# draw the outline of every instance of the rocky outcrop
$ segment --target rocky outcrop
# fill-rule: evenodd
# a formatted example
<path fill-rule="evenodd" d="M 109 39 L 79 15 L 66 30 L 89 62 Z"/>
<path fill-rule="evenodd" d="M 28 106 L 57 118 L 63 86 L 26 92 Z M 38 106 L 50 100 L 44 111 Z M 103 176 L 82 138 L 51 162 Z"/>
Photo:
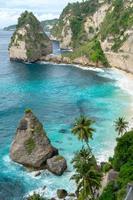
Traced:
<path fill-rule="evenodd" d="M 17 128 L 15 137 L 12 144 L 10 152 L 10 156 L 13 161 L 23 165 L 26 167 L 34 168 L 35 169 L 39 169 L 46 168 L 46 163 L 48 159 L 53 158 L 54 161 L 55 155 L 58 155 L 58 150 L 54 147 L 52 145 L 44 130 L 42 125 L 32 111 L 28 110 L 27 110 L 24 117 L 23 118 L 20 122 L 18 128 Z M 57 164 L 57 168 L 59 167 L 60 170 L 60 164 L 59 162 L 55 164 Z M 62 168 L 62 173 L 64 172 L 66 168 Z M 62 156 L 62 159 L 66 162 L 64 158 Z"/>
<path fill-rule="evenodd" d="M 58 175 L 62 175 L 63 173 L 67 168 L 67 164 L 65 159 L 61 156 L 57 155 L 58 156 L 55 156 L 47 160 L 47 167 L 49 170 L 50 171 L 55 174 Z"/>
<path fill-rule="evenodd" d="M 62 189 L 58 189 L 57 191 L 57 195 L 59 199 L 65 199 L 65 198 L 68 194 L 66 190 Z"/>
<path fill-rule="evenodd" d="M 99 64 L 98 62 L 96 66 L 96 63 L 95 63 L 91 61 L 85 56 L 80 56 L 82 57 L 78 57 L 73 60 L 73 63 L 76 64 L 84 66 L 88 66 L 99 67 L 103 65 L 99 62 Z"/>
<path fill-rule="evenodd" d="M 25 61 L 30 62 L 34 62 L 38 60 L 39 60 L 42 55 L 46 55 L 52 52 L 52 44 L 50 40 L 47 35 L 43 32 L 43 29 L 40 23 L 37 19 L 33 14 L 26 11 L 25 12 L 21 14 L 20 18 L 18 19 L 18 23 L 15 31 L 11 39 L 11 41 L 9 47 L 9 55 L 11 60 Z"/>
<path fill-rule="evenodd" d="M 55 56 L 57 55 L 49 55 L 41 57 L 40 61 L 51 62 L 59 64 L 63 63 L 66 64 L 71 64 L 84 66 L 88 67 L 92 66 L 90 67 L 102 67 L 102 63 L 100 62 L 96 63 L 91 61 L 85 56 L 78 57 L 74 59 L 71 59 L 71 58 L 59 55 Z"/>
<path fill-rule="evenodd" d="M 49 55 L 41 57 L 40 61 L 52 62 L 56 63 L 60 63 L 71 64 L 72 62 L 70 58 L 69 57 L 65 57 L 61 55 Z"/>

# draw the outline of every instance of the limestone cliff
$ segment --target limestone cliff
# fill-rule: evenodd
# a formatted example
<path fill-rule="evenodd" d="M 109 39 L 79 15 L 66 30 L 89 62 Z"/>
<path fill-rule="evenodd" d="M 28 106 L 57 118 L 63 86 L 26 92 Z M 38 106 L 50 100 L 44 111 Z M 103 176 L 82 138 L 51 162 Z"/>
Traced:
<path fill-rule="evenodd" d="M 102 25 L 101 26 L 100 34 L 101 44 L 103 50 L 111 66 L 119 68 L 128 72 L 129 72 L 133 73 L 133 4 L 132 0 L 126 0 L 124 1 L 120 0 L 118 1 L 114 1 L 111 5 L 106 15 Z"/>
<path fill-rule="evenodd" d="M 9 51 L 10 59 L 12 60 L 16 60 L 32 62 L 39 60 L 42 55 L 46 55 L 52 52 L 52 45 L 50 40 L 47 36 L 43 31 L 43 29 L 40 23 L 34 15 L 30 12 L 25 11 L 25 12 L 21 14 L 20 18 L 18 19 L 18 23 L 15 31 L 11 39 L 11 41 L 9 47 Z"/>
<path fill-rule="evenodd" d="M 61 41 L 61 47 L 65 48 L 68 47 L 73 48 L 78 47 L 86 41 L 86 40 L 91 39 L 97 34 L 100 27 L 100 25 L 103 21 L 110 4 L 101 2 L 101 1 L 96 0 L 92 0 L 90 1 L 86 1 L 79 3 L 79 2 L 68 4 L 61 14 L 57 24 L 54 26 L 53 31 L 53 35 L 58 39 Z"/>
<path fill-rule="evenodd" d="M 133 0 L 90 0 L 86 1 L 79 3 L 80 2 L 69 4 L 67 6 L 63 11 L 59 19 L 58 23 L 54 26 L 53 31 L 54 36 L 61 41 L 61 47 L 66 48 L 74 48 L 73 57 L 79 57 L 86 56 L 89 60 L 93 61 L 90 57 L 94 58 L 97 56 L 98 58 L 97 60 L 101 62 L 101 56 L 97 55 L 100 53 L 103 56 L 107 58 L 108 62 L 108 65 L 122 69 L 133 73 Z M 88 48 L 90 43 L 96 39 L 100 42 L 103 53 L 98 50 L 95 54 Z M 95 52 L 97 50 L 95 47 Z"/>

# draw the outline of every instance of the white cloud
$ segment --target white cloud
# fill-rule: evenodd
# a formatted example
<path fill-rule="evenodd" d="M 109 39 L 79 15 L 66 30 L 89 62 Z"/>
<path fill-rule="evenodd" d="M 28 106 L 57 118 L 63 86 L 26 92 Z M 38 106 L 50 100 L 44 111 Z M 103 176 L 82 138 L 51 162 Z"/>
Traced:
<path fill-rule="evenodd" d="M 37 16 L 39 20 L 51 19 L 59 17 L 60 14 L 62 10 L 67 4 L 69 2 L 73 2 L 78 0 L 60 0 L 60 3 L 59 0 L 10 0 L 10 2 L 9 4 L 9 0 L 0 0 L 0 27 L 3 27 L 17 23 L 17 19 L 24 10 L 27 10 L 31 11 Z"/>

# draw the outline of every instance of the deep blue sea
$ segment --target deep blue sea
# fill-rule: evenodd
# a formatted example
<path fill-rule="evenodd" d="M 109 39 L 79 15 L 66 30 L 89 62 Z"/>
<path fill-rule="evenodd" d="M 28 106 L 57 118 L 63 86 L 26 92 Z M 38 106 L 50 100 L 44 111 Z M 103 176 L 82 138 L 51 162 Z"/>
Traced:
<path fill-rule="evenodd" d="M 71 134 L 70 129 L 75 118 L 81 114 L 85 114 L 96 121 L 95 125 L 96 131 L 91 146 L 95 155 L 99 161 L 105 160 L 112 155 L 115 144 L 115 139 L 117 135 L 114 130 L 113 124 L 114 120 L 120 116 L 124 116 L 128 118 L 131 113 L 130 107 L 132 102 L 132 98 L 130 94 L 120 86 L 121 74 L 115 70 L 81 69 L 77 67 L 68 65 L 60 65 L 44 63 L 32 64 L 25 64 L 9 61 L 8 52 L 8 45 L 12 32 L 0 31 L 0 200 L 21 200 L 23 196 L 34 190 L 43 193 L 44 191 L 44 195 L 54 196 L 57 188 L 64 188 L 70 191 L 74 191 L 74 183 L 69 180 L 73 172 L 70 162 L 75 152 L 81 147 L 81 143 Z M 41 176 L 35 178 L 33 174 L 28 172 L 21 166 L 12 162 L 9 157 L 10 146 L 14 136 L 16 128 L 20 119 L 21 119 L 26 108 L 31 108 L 33 111 L 43 124 L 46 130 L 48 136 L 55 147 L 59 148 L 60 152 L 68 161 L 68 171 L 63 176 L 59 177 L 55 176 L 47 171 L 43 172 Z M 62 133 L 61 129 L 65 129 L 64 133 Z M 43 191 L 44 186 L 48 187 Z"/>

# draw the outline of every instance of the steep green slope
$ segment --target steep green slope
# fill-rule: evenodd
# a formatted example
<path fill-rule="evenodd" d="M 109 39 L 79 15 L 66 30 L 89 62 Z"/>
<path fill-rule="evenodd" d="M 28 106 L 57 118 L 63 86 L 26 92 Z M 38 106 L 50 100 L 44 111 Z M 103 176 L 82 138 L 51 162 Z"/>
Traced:
<path fill-rule="evenodd" d="M 101 47 L 99 40 L 96 38 L 92 39 L 94 40 L 88 41 L 84 44 L 80 46 L 81 47 L 75 49 L 73 53 L 69 53 L 65 55 L 71 58 L 71 60 L 75 60 L 73 59 L 84 56 L 91 62 L 95 63 L 96 67 L 97 66 L 100 64 L 107 67 L 108 66 L 109 66 L 108 62 Z"/>
<path fill-rule="evenodd" d="M 72 32 L 72 42 L 71 44 L 74 48 L 79 46 L 81 44 L 87 40 L 87 37 L 84 28 L 84 23 L 86 16 L 91 15 L 96 12 L 96 11 L 99 6 L 98 0 L 85 1 L 80 3 L 79 2 L 73 3 L 69 3 L 65 8 L 60 16 L 58 23 L 53 27 L 53 31 L 52 32 L 55 37 L 60 38 L 62 37 L 62 32 L 66 22 L 66 19 L 68 19 L 70 28 Z"/>

